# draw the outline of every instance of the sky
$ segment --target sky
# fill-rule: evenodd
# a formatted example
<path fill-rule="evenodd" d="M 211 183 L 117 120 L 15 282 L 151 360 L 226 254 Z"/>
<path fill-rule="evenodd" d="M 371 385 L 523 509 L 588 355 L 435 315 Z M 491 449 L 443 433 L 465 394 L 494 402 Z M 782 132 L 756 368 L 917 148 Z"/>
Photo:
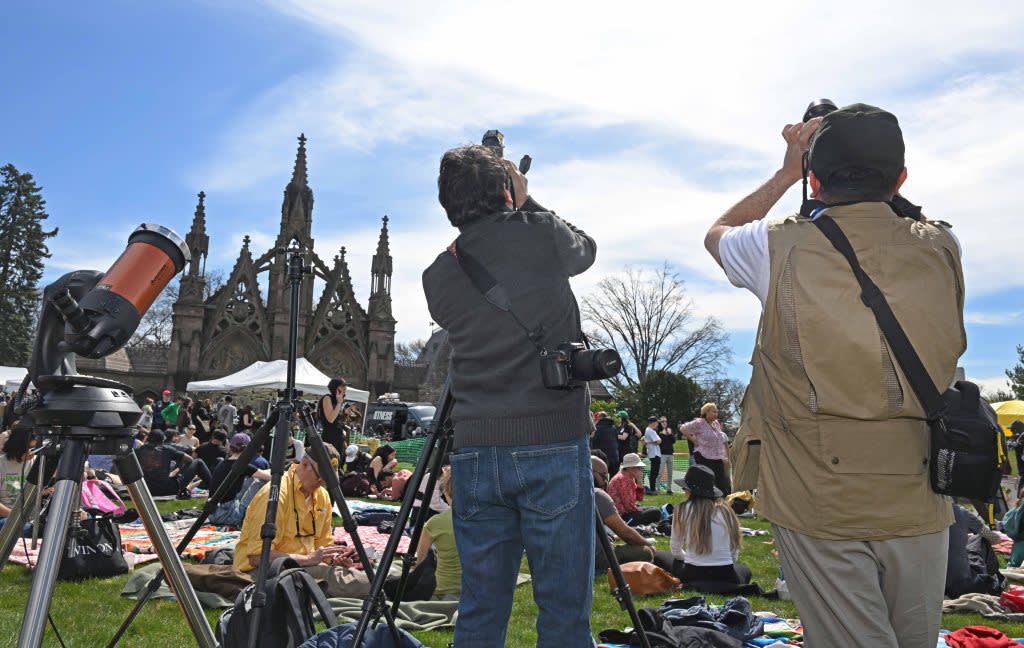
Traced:
<path fill-rule="evenodd" d="M 381 216 L 390 216 L 394 309 L 400 342 L 424 338 L 432 331 L 419 279 L 422 271 L 455 236 L 436 200 L 437 163 L 444 149 L 478 141 L 486 129 L 501 128 L 508 158 L 531 154 L 530 194 L 597 239 L 599 260 L 573 286 L 584 297 L 604 275 L 668 264 L 685 279 L 697 313 L 718 317 L 729 332 L 735 359 L 728 374 L 745 382 L 760 308 L 755 297 L 730 285 L 702 245 L 709 224 L 778 169 L 784 149 L 780 131 L 817 97 L 879 105 L 898 115 L 905 135 L 909 178 L 902 191 L 931 217 L 951 223 L 964 248 L 968 349 L 961 361 L 968 375 L 990 389 L 1006 386 L 1003 371 L 1016 362 L 1015 345 L 1024 343 L 1024 243 L 1017 192 L 1024 167 L 1024 3 L 937 1 L 827 3 L 780 0 L 770 3 L 648 3 L 432 1 L 408 2 L 301 0 L 163 0 L 86 3 L 9 0 L 0 23 L 0 54 L 6 63 L 0 93 L 0 159 L 34 175 L 47 202 L 51 225 L 60 227 L 44 277 L 46 282 L 73 268 L 107 269 L 139 222 L 158 222 L 184 233 L 190 225 L 198 191 L 205 191 L 210 253 L 207 268 L 230 271 L 246 233 L 259 253 L 275 238 L 300 131 L 307 136 L 316 250 L 327 260 L 345 245 L 357 295 L 365 304 Z M 796 187 L 770 213 L 782 217 L 800 206 Z"/>

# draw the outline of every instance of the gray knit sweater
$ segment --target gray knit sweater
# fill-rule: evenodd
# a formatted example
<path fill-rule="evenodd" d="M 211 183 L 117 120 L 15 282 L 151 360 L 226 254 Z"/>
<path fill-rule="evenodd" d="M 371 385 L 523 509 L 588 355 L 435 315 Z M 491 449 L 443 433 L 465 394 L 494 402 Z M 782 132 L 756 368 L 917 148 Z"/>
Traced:
<path fill-rule="evenodd" d="M 453 401 L 452 419 L 455 427 L 454 447 L 532 445 L 566 441 L 590 433 L 589 392 L 585 387 L 566 391 L 550 390 L 543 386 L 537 349 L 511 315 L 487 302 L 450 252 L 443 252 L 423 273 L 423 284 L 430 314 L 435 322 L 448 331 L 452 351 L 450 367 Z M 499 212 L 462 226 L 459 247 L 473 255 L 508 292 L 514 313 L 532 330 L 541 324 L 545 331 L 542 346 L 552 349 L 562 342 L 577 341 L 580 323 L 569 278 L 586 270 L 595 262 L 596 246 L 592 238 L 529 199 L 521 212 Z"/>

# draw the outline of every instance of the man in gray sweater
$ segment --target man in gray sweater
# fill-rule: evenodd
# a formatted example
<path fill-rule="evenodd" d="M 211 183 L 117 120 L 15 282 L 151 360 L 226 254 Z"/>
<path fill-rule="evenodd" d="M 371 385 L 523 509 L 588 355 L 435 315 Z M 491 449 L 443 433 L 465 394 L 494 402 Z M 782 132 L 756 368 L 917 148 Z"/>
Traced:
<path fill-rule="evenodd" d="M 452 351 L 450 369 L 455 448 L 451 457 L 455 536 L 462 565 L 462 592 L 454 643 L 463 648 L 504 646 L 516 579 L 525 547 L 539 611 L 537 618 L 538 646 L 593 646 L 589 624 L 593 584 L 594 507 L 588 441 L 592 428 L 586 384 L 567 390 L 545 389 L 540 370 L 539 350 L 581 340 L 580 315 L 568 280 L 593 264 L 597 247 L 592 239 L 528 197 L 526 178 L 485 146 L 467 146 L 448 151 L 440 160 L 439 199 L 452 225 L 461 230 L 457 243 L 438 256 L 422 277 L 431 318 L 448 331 Z M 477 260 L 508 294 L 512 312 L 501 310 L 486 300 L 463 269 L 468 258 Z"/>

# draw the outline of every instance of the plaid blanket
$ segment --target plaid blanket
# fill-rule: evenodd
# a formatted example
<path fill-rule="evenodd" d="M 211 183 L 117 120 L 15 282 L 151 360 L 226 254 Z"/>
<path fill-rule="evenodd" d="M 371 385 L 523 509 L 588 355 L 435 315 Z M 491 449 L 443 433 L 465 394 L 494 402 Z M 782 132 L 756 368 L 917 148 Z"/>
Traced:
<path fill-rule="evenodd" d="M 201 527 L 184 552 L 185 557 L 200 561 L 204 558 L 207 552 L 224 547 L 233 548 L 237 543 L 241 532 L 220 530 L 216 526 L 206 525 Z M 141 554 L 154 554 L 154 547 L 141 522 L 119 526 L 122 538 L 122 545 L 126 553 Z M 185 519 L 171 522 L 164 522 L 164 526 L 173 545 L 177 546 L 191 526 L 192 520 Z"/>

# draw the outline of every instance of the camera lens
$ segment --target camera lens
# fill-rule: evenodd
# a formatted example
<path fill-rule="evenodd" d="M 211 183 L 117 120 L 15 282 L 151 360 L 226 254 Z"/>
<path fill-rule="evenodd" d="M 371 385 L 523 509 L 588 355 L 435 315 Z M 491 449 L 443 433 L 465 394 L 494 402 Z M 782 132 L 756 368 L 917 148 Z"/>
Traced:
<path fill-rule="evenodd" d="M 838 109 L 834 102 L 826 98 L 821 98 L 811 102 L 805 111 L 802 120 L 804 122 L 816 117 L 822 117 Z"/>
<path fill-rule="evenodd" d="M 613 349 L 591 349 L 589 350 L 581 350 L 574 354 L 573 361 L 573 375 L 576 379 L 589 381 L 606 379 L 615 376 L 621 371 L 622 363 L 619 354 Z"/>

